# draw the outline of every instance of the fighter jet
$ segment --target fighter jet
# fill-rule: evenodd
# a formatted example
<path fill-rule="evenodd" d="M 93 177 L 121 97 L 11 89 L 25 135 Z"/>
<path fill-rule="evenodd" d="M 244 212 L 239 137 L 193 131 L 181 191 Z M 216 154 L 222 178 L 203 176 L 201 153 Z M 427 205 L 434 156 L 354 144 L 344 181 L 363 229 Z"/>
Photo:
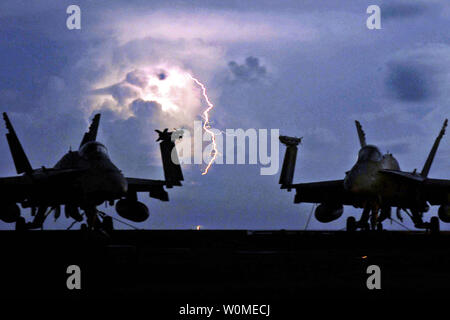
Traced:
<path fill-rule="evenodd" d="M 61 158 L 53 168 L 43 168 L 33 169 L 6 113 L 2 113 L 8 132 L 6 136 L 18 176 L 0 178 L 0 202 L 2 206 L 0 210 L 0 219 L 7 223 L 15 223 L 18 230 L 41 228 L 46 218 L 50 213 L 54 212 L 56 220 L 60 215 L 62 206 L 64 206 L 65 216 L 79 222 L 87 221 L 80 226 L 91 231 L 99 229 L 107 231 L 113 229 L 113 221 L 111 217 L 98 210 L 97 206 L 103 203 L 114 205 L 117 212 L 121 217 L 136 222 L 143 222 L 150 216 L 147 206 L 137 200 L 137 192 L 149 192 L 149 196 L 163 201 L 169 201 L 168 194 L 164 187 L 169 188 L 180 186 L 183 177 L 176 152 L 172 152 L 175 147 L 171 132 L 166 129 L 162 132 L 157 130 L 159 137 L 165 180 L 154 180 L 125 177 L 121 171 L 113 164 L 104 145 L 96 140 L 100 118 L 100 114 L 95 115 L 88 130 L 84 135 L 77 151 L 70 151 Z M 25 222 L 18 204 L 23 208 L 31 208 L 31 215 L 35 218 L 30 222 Z"/>
<path fill-rule="evenodd" d="M 362 215 L 358 221 L 353 217 L 348 217 L 346 226 L 348 231 L 354 231 L 358 229 L 369 230 L 383 230 L 382 222 L 387 219 L 392 219 L 391 215 L 392 207 L 396 208 L 397 219 L 402 220 L 401 212 L 405 212 L 412 220 L 416 228 L 428 229 L 434 232 L 439 232 L 439 221 L 438 217 L 432 217 L 429 222 L 424 222 L 423 217 L 424 213 L 429 211 L 430 206 L 439 206 L 438 213 L 440 220 L 446 223 L 450 223 L 450 180 L 435 179 L 427 178 L 440 142 L 445 133 L 448 122 L 446 118 L 440 132 L 434 143 L 421 172 L 405 172 L 400 170 L 399 163 L 391 153 L 382 154 L 376 146 L 366 144 L 365 134 L 360 123 L 355 121 L 357 131 L 361 148 L 359 151 L 356 163 L 345 175 L 344 179 L 339 180 L 292 184 L 297 153 L 297 147 L 302 138 L 296 138 L 280 136 L 280 141 L 287 146 L 280 179 L 281 189 L 296 190 L 294 203 L 312 203 L 319 204 L 315 211 L 315 217 L 319 222 L 326 223 L 336 220 L 343 214 L 343 205 L 350 205 L 356 208 L 362 208 Z"/>

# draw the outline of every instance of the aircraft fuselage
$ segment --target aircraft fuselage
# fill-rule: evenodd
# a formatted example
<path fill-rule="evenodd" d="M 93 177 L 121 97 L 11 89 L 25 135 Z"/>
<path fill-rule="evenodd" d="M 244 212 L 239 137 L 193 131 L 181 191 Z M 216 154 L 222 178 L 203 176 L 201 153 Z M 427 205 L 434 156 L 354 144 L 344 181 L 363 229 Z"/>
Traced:
<path fill-rule="evenodd" d="M 127 194 L 127 182 L 121 171 L 115 166 L 109 158 L 103 145 L 97 142 L 89 142 L 79 151 L 70 151 L 62 157 L 52 169 L 39 169 L 32 173 L 32 179 L 38 182 L 35 188 L 32 192 L 32 197 L 24 207 L 33 206 L 34 199 L 40 203 L 45 202 L 50 206 L 65 204 L 69 203 L 78 207 L 96 206 L 106 201 L 110 201 L 122 198 Z M 60 170 L 66 170 L 68 171 L 65 177 L 61 177 Z M 54 180 L 52 176 L 54 171 L 56 174 Z M 73 169 L 73 173 L 69 172 Z"/>
<path fill-rule="evenodd" d="M 349 192 L 370 198 L 378 201 L 383 200 L 387 202 L 391 199 L 397 199 L 403 192 L 391 178 L 379 171 L 383 170 L 394 170 L 399 171 L 400 167 L 397 160 L 390 153 L 383 155 L 381 154 L 377 147 L 369 145 L 362 148 L 359 152 L 358 159 L 354 166 L 346 174 L 344 181 L 344 189 Z"/>

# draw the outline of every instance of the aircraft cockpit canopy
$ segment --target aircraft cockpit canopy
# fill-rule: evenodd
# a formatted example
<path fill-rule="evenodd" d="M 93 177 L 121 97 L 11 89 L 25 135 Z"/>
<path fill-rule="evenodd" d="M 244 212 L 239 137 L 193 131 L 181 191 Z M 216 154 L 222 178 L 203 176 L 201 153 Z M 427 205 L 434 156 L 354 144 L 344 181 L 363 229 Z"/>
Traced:
<path fill-rule="evenodd" d="M 108 152 L 106 147 L 102 144 L 98 142 L 94 141 L 93 142 L 89 142 L 83 145 L 79 151 L 80 156 L 87 159 L 102 157 L 108 157 Z"/>
<path fill-rule="evenodd" d="M 358 161 L 381 161 L 382 159 L 382 155 L 378 148 L 376 146 L 368 145 L 360 149 L 358 156 Z"/>

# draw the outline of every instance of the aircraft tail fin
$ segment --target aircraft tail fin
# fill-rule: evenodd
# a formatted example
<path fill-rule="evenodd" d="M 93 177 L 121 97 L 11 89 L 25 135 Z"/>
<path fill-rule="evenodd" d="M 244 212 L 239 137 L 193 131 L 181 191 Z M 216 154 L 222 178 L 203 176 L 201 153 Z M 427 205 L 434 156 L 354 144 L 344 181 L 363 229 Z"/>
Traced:
<path fill-rule="evenodd" d="M 448 119 L 446 119 L 439 134 L 436 139 L 428 156 L 423 168 L 421 172 L 421 176 L 423 177 L 427 177 L 429 172 L 436 153 L 439 146 L 441 140 L 445 133 L 446 128 L 448 124 Z"/>
<path fill-rule="evenodd" d="M 181 183 L 184 179 L 181 168 L 180 163 L 174 142 L 176 138 L 181 138 L 181 134 L 178 134 L 178 137 L 171 137 L 176 132 L 169 132 L 167 128 L 163 130 L 165 131 L 155 130 L 159 135 L 157 141 L 161 141 L 160 146 L 161 153 L 163 165 L 164 174 L 167 188 L 170 188 L 174 186 L 181 186 Z"/>
<path fill-rule="evenodd" d="M 13 127 L 6 113 L 3 113 L 3 116 L 8 132 L 6 136 L 10 149 L 13 160 L 15 165 L 16 171 L 18 174 L 25 173 L 31 173 L 32 169 L 31 165 L 17 136 Z"/>
<path fill-rule="evenodd" d="M 365 146 L 366 146 L 366 141 L 365 132 L 363 130 L 361 125 L 359 121 L 355 120 L 355 123 L 359 139 L 361 147 L 361 148 Z"/>
<path fill-rule="evenodd" d="M 88 130 L 84 135 L 82 140 L 80 144 L 80 148 L 86 143 L 88 142 L 95 141 L 97 136 L 100 119 L 100 114 L 96 114 L 94 117 Z"/>
<path fill-rule="evenodd" d="M 288 189 L 290 192 L 293 179 L 294 173 L 298 148 L 297 147 L 299 143 L 301 143 L 302 138 L 291 137 L 285 136 L 279 136 L 280 142 L 281 142 L 287 146 L 287 147 L 280 176 L 279 183 L 282 189 Z"/>

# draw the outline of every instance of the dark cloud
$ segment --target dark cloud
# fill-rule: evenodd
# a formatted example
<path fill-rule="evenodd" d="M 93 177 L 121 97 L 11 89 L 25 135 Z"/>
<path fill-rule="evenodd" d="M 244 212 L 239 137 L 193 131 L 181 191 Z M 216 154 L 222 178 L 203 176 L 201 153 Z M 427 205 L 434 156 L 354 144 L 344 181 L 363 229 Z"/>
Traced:
<path fill-rule="evenodd" d="M 158 135 L 153 131 L 153 127 L 147 122 L 147 118 L 138 115 L 130 117 L 127 119 L 117 119 L 116 115 L 111 111 L 106 110 L 102 110 L 102 126 L 101 128 L 105 143 L 109 150 L 113 161 L 120 168 L 128 175 L 141 176 L 147 176 L 154 172 L 159 173 L 160 169 L 156 170 L 151 166 L 155 161 L 152 152 L 155 149 L 148 146 L 153 145 Z M 136 101 L 135 107 L 142 102 Z M 143 112 L 143 108 L 139 111 Z"/>
<path fill-rule="evenodd" d="M 147 85 L 148 81 L 148 77 L 144 71 L 140 70 L 136 70 L 129 72 L 126 76 L 126 81 L 131 84 L 137 86 L 141 88 L 143 88 Z"/>
<path fill-rule="evenodd" d="M 124 80 L 120 82 L 110 86 L 98 89 L 92 91 L 92 94 L 105 95 L 111 95 L 119 104 L 124 105 L 128 103 L 132 99 L 137 99 L 140 95 L 140 88 L 143 89 L 148 85 L 149 78 L 145 71 L 139 70 L 138 69 L 128 72 Z M 162 80 L 160 75 L 157 76 Z"/>
<path fill-rule="evenodd" d="M 123 82 L 107 87 L 91 91 L 93 94 L 106 95 L 111 95 L 115 100 L 121 104 L 126 104 L 128 99 L 138 98 L 139 94 L 138 88 L 126 82 Z"/>
<path fill-rule="evenodd" d="M 430 98 L 433 94 L 433 71 L 430 67 L 414 62 L 392 62 L 388 64 L 388 73 L 386 81 L 386 85 L 391 94 L 397 99 L 408 102 L 415 102 L 424 101 Z"/>
<path fill-rule="evenodd" d="M 151 118 L 155 111 L 155 109 L 158 113 L 161 108 L 161 105 L 154 101 L 147 101 L 140 99 L 136 99 L 130 104 L 130 108 L 133 113 L 138 117 L 146 117 Z"/>
<path fill-rule="evenodd" d="M 266 75 L 266 68 L 263 66 L 261 66 L 258 58 L 252 56 L 246 57 L 245 63 L 240 65 L 234 61 L 230 61 L 228 64 L 231 72 L 236 80 L 247 81 L 254 81 L 260 79 Z"/>
<path fill-rule="evenodd" d="M 428 6 L 422 3 L 391 3 L 380 6 L 382 19 L 406 18 L 419 16 L 425 13 L 429 8 Z"/>

